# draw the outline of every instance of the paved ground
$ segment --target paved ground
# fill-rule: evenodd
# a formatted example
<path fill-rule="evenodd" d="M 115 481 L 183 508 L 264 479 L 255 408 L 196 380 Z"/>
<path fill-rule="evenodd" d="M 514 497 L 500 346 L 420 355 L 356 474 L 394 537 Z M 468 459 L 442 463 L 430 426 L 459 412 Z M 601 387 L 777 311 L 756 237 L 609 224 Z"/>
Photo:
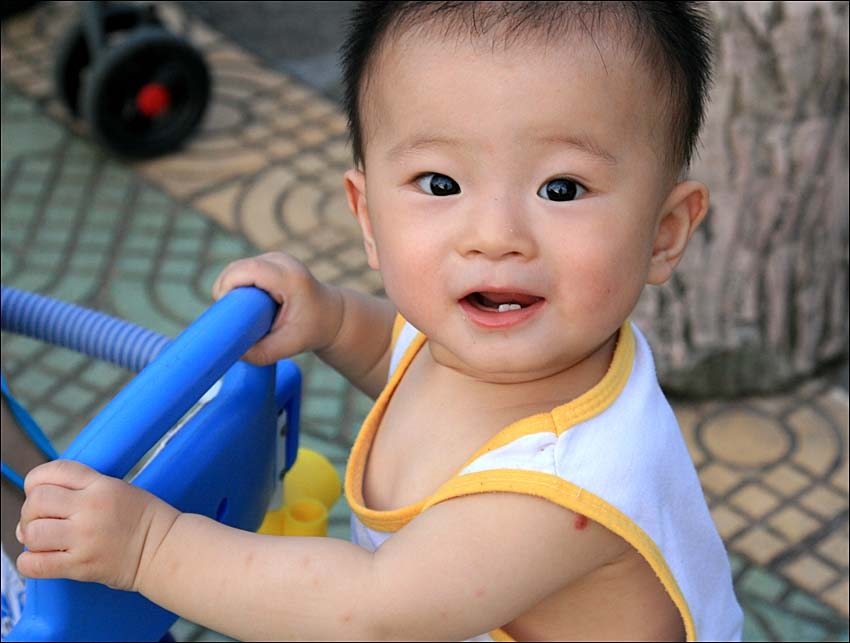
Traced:
<path fill-rule="evenodd" d="M 189 15 L 179 6 L 163 2 L 159 8 L 175 31 L 183 32 L 203 50 L 215 76 L 215 96 L 201 132 L 183 152 L 151 162 L 131 164 L 118 162 L 90 143 L 85 127 L 71 121 L 55 97 L 51 81 L 53 46 L 77 12 L 75 3 L 42 3 L 33 11 L 2 24 L 2 255 L 2 283 L 94 307 L 173 336 L 209 305 L 210 282 L 227 261 L 265 249 L 284 248 L 306 261 L 321 278 L 375 292 L 381 284 L 369 269 L 339 188 L 349 160 L 344 120 L 337 106 L 338 82 L 328 68 L 348 3 L 272 3 L 220 3 L 188 2 Z M 782 395 L 725 401 L 674 402 L 716 521 L 730 551 L 739 597 L 746 611 L 746 640 L 848 640 L 848 399 L 846 389 L 827 377 L 810 381 Z M 17 392 L 61 449 L 129 376 L 125 373 L 64 351 L 3 333 L 3 361 Z M 369 402 L 313 357 L 298 358 L 305 374 L 304 443 L 326 453 L 342 471 L 350 443 Z M 221 637 L 181 621 L 176 632 L 179 639 L 221 641 Z M 332 534 L 347 535 L 347 508 L 341 501 L 332 513 Z M 292 12 L 285 20 L 278 14 L 287 4 Z"/>

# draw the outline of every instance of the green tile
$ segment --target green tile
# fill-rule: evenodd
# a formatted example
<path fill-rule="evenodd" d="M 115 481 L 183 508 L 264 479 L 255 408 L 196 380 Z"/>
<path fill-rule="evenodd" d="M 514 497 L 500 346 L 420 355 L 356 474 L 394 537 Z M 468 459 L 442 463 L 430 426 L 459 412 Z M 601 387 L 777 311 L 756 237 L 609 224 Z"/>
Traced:
<path fill-rule="evenodd" d="M 53 398 L 53 403 L 63 408 L 76 415 L 80 415 L 95 402 L 96 396 L 90 391 L 74 385 L 68 385 L 60 390 Z"/>
<path fill-rule="evenodd" d="M 767 600 L 775 600 L 782 596 L 787 589 L 787 583 L 775 574 L 766 569 L 753 567 L 746 572 L 737 583 L 736 588 L 739 592 L 747 592 L 751 594 Z"/>
<path fill-rule="evenodd" d="M 42 407 L 40 408 L 36 419 L 42 429 L 51 441 L 55 449 L 60 453 L 65 450 L 72 440 L 77 431 L 83 427 L 75 427 L 70 424 L 67 415 L 54 410 Z"/>
<path fill-rule="evenodd" d="M 4 125 L 2 139 L 0 143 L 0 154 L 5 157 L 19 156 L 54 147 L 64 138 L 63 130 L 46 118 L 33 117 L 20 120 L 9 125 Z"/>
<path fill-rule="evenodd" d="M 302 415 L 301 429 L 302 433 L 305 437 L 310 436 L 325 441 L 331 442 L 337 439 L 340 431 L 340 427 L 337 420 L 322 420 Z"/>
<path fill-rule="evenodd" d="M 70 258 L 71 270 L 92 272 L 93 271 L 99 271 L 104 259 L 99 253 L 89 252 L 79 252 L 74 254 Z"/>
<path fill-rule="evenodd" d="M 209 226 L 209 222 L 198 213 L 190 210 L 186 210 L 175 214 L 176 219 L 174 229 L 176 235 L 197 235 L 206 231 Z"/>
<path fill-rule="evenodd" d="M 37 248 L 42 244 L 50 244 L 64 246 L 67 244 L 73 233 L 69 226 L 63 225 L 55 225 L 49 224 L 39 228 L 35 237 L 34 243 Z"/>
<path fill-rule="evenodd" d="M 747 564 L 746 560 L 741 556 L 731 552 L 727 554 L 733 576 L 741 572 L 741 570 L 745 568 Z"/>
<path fill-rule="evenodd" d="M 76 225 L 78 206 L 77 204 L 72 204 L 51 202 L 48 208 L 45 209 L 44 216 L 44 222 L 49 225 L 64 226 L 70 233 L 72 225 Z"/>
<path fill-rule="evenodd" d="M 87 225 L 96 225 L 113 227 L 120 223 L 120 219 L 124 211 L 124 206 L 118 203 L 114 204 L 105 204 L 99 200 L 89 208 L 86 213 L 86 221 Z"/>
<path fill-rule="evenodd" d="M 34 168 L 28 163 L 22 163 L 16 180 L 12 187 L 12 194 L 18 195 L 27 194 L 39 197 L 44 193 L 45 186 L 48 186 L 49 172 L 45 173 L 38 169 Z"/>
<path fill-rule="evenodd" d="M 147 255 L 123 255 L 116 258 L 116 271 L 125 277 L 138 277 L 143 278 L 151 273 L 153 265 L 154 256 L 151 254 Z"/>
<path fill-rule="evenodd" d="M 43 361 L 44 365 L 56 371 L 67 373 L 72 373 L 81 370 L 87 361 L 87 357 L 73 350 L 58 348 L 49 352 Z"/>
<path fill-rule="evenodd" d="M 170 629 L 170 632 L 176 641 L 195 641 L 197 636 L 201 635 L 203 628 L 195 624 L 183 619 L 178 619 Z"/>
<path fill-rule="evenodd" d="M 125 206 L 128 200 L 132 198 L 132 191 L 127 186 L 121 185 L 109 185 L 102 182 L 98 184 L 96 193 L 98 202 L 109 205 L 115 208 L 120 208 Z"/>
<path fill-rule="evenodd" d="M 87 186 L 77 182 L 71 183 L 65 182 L 60 184 L 56 187 L 51 195 L 51 203 L 60 203 L 77 202 L 81 200 L 86 193 Z"/>
<path fill-rule="evenodd" d="M 812 596 L 799 590 L 794 590 L 789 596 L 785 603 L 790 609 L 799 614 L 808 615 L 815 618 L 820 618 L 838 620 L 839 617 L 833 608 L 822 603 Z"/>
<path fill-rule="evenodd" d="M 766 604 L 759 607 L 765 615 L 774 631 L 779 633 L 781 641 L 820 641 L 825 639 L 828 634 L 828 630 L 820 624 L 801 618 L 785 609 Z"/>
<path fill-rule="evenodd" d="M 186 278 L 192 274 L 190 272 L 174 282 L 161 280 L 155 286 L 157 294 L 161 301 L 168 303 L 170 311 L 184 319 L 186 325 L 196 318 L 210 306 L 211 299 L 200 300 L 191 283 Z"/>
<path fill-rule="evenodd" d="M 194 640 L 197 643 L 228 643 L 235 640 L 221 634 L 205 628 Z"/>
<path fill-rule="evenodd" d="M 60 266 L 65 254 L 65 250 L 63 247 L 49 246 L 45 244 L 40 245 L 36 244 L 31 247 L 27 257 L 27 269 L 30 270 L 52 273 Z"/>
<path fill-rule="evenodd" d="M 8 333 L 5 337 L 5 341 L 4 348 L 6 348 L 14 355 L 17 360 L 24 363 L 29 362 L 35 359 L 35 355 L 42 351 L 44 344 L 40 341 L 21 335 Z"/>
<path fill-rule="evenodd" d="M 168 240 L 168 253 L 188 255 L 194 257 L 198 255 L 202 248 L 204 240 L 197 236 L 193 237 L 173 237 Z M 195 261 L 193 258 L 193 268 Z"/>
<path fill-rule="evenodd" d="M 46 175 L 55 164 L 55 160 L 51 158 L 27 157 L 26 164 L 30 171 L 37 172 Z"/>
<path fill-rule="evenodd" d="M 120 318 L 130 321 L 149 329 L 171 337 L 175 336 L 183 329 L 182 325 L 176 324 L 173 320 L 165 318 L 161 312 L 156 309 L 151 300 L 149 292 L 145 284 L 135 280 L 123 278 L 116 278 L 107 283 L 111 296 L 111 300 L 114 304 L 116 309 L 114 314 Z"/>
<path fill-rule="evenodd" d="M 11 251 L 3 250 L 0 254 L 0 277 L 4 283 L 9 278 L 7 277 L 17 270 L 20 262 L 16 254 Z"/>
<path fill-rule="evenodd" d="M 181 281 L 190 279 L 194 274 L 197 262 L 195 258 L 189 258 L 169 256 L 162 261 L 160 268 L 160 278 L 174 278 Z"/>
<path fill-rule="evenodd" d="M 130 232 L 137 234 L 159 234 L 165 229 L 167 220 L 167 209 L 152 208 L 143 206 L 137 206 L 134 210 L 134 216 Z"/>
<path fill-rule="evenodd" d="M 364 420 L 371 410 L 374 404 L 374 401 L 366 395 L 352 387 L 353 414 L 358 417 Z"/>
<path fill-rule="evenodd" d="M 36 216 L 37 208 L 35 202 L 30 200 L 24 201 L 12 198 L 9 198 L 3 205 L 2 213 L 3 221 L 3 237 L 7 236 L 7 228 L 11 222 L 17 222 L 28 223 Z"/>
<path fill-rule="evenodd" d="M 71 138 L 70 143 L 65 150 L 64 163 L 66 167 L 85 168 L 88 174 L 92 172 L 99 162 L 99 152 L 89 142 L 77 136 Z"/>
<path fill-rule="evenodd" d="M 147 256 L 153 258 L 161 242 L 158 237 L 145 235 L 132 235 L 122 239 L 122 252 L 126 254 L 134 253 Z"/>
<path fill-rule="evenodd" d="M 60 180 L 65 184 L 88 185 L 93 174 L 93 165 L 90 158 L 87 162 L 79 163 L 64 163 L 61 169 L 61 175 Z"/>
<path fill-rule="evenodd" d="M 2 231 L 2 240 L 4 244 L 8 244 L 10 246 L 20 246 L 23 242 L 28 231 L 24 228 L 7 224 L 4 219 Z M 3 214 L 5 218 L 6 211 L 4 210 Z"/>
<path fill-rule="evenodd" d="M 743 626 L 742 641 L 755 643 L 760 642 L 769 642 L 774 640 L 764 628 L 759 620 L 745 610 L 745 616 Z"/>
<path fill-rule="evenodd" d="M 225 236 L 221 234 L 215 237 L 210 245 L 209 252 L 212 257 L 220 258 L 224 261 L 230 261 L 247 256 L 245 242 L 239 239 Z"/>
<path fill-rule="evenodd" d="M 345 378 L 329 366 L 317 360 L 310 370 L 308 381 L 308 388 L 313 391 L 332 392 L 339 393 L 345 390 L 349 385 Z"/>
<path fill-rule="evenodd" d="M 96 226 L 87 226 L 80 229 L 78 233 L 79 237 L 79 243 L 90 245 L 92 250 L 108 247 L 115 240 L 111 230 Z"/>
<path fill-rule="evenodd" d="M 52 279 L 50 275 L 24 271 L 16 274 L 13 283 L 4 284 L 23 290 L 27 290 L 35 292 L 39 292 L 44 291 Z"/>
<path fill-rule="evenodd" d="M 132 375 L 126 370 L 112 365 L 106 362 L 95 360 L 80 374 L 81 380 L 87 383 L 102 389 L 111 389 L 118 386 L 128 379 Z"/>
<path fill-rule="evenodd" d="M 141 207 L 153 207 L 159 209 L 170 209 L 172 205 L 172 199 L 168 195 L 161 191 L 156 189 L 145 189 L 140 194 L 138 204 Z"/>
<path fill-rule="evenodd" d="M 347 460 L 350 451 L 348 447 L 334 443 L 312 434 L 302 433 L 299 441 L 300 447 L 311 449 L 322 454 L 334 462 L 340 475 L 343 476 L 344 472 L 344 464 Z"/>
<path fill-rule="evenodd" d="M 5 159 L 5 157 L 0 158 L 0 184 L 5 184 L 9 179 L 9 172 L 13 166 L 13 164 Z"/>
<path fill-rule="evenodd" d="M 337 396 L 320 395 L 312 391 L 306 397 L 302 404 L 302 414 L 311 420 L 319 422 L 323 420 L 333 420 L 337 421 L 342 418 L 343 412 L 342 400 Z"/>
<path fill-rule="evenodd" d="M 97 281 L 94 277 L 78 274 L 72 274 L 64 278 L 51 291 L 50 296 L 63 301 L 70 302 L 77 302 L 84 301 L 92 293 L 96 291 L 97 287 Z"/>
<path fill-rule="evenodd" d="M 223 262 L 219 262 L 215 264 L 204 268 L 198 278 L 197 283 L 202 292 L 207 293 L 211 293 L 213 283 L 217 277 L 224 268 L 226 264 Z"/>
<path fill-rule="evenodd" d="M 18 392 L 25 391 L 28 397 L 32 398 L 39 397 L 45 394 L 48 389 L 52 387 L 55 382 L 55 378 L 44 374 L 43 372 L 34 370 L 23 370 L 17 377 L 13 385 L 13 390 Z"/>
<path fill-rule="evenodd" d="M 104 168 L 101 174 L 102 181 L 116 183 L 133 181 L 134 173 L 126 167 L 117 163 L 109 163 Z"/>

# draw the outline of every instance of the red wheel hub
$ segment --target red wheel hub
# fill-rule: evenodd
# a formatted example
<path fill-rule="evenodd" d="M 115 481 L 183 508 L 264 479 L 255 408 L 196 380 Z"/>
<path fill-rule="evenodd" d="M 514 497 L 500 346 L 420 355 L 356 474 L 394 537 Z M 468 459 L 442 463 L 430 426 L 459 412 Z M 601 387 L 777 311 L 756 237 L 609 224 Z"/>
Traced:
<path fill-rule="evenodd" d="M 139 91 L 136 97 L 136 104 L 137 108 L 141 114 L 148 118 L 155 118 L 167 111 L 171 103 L 171 95 L 167 87 L 159 83 L 152 82 L 143 86 Z"/>

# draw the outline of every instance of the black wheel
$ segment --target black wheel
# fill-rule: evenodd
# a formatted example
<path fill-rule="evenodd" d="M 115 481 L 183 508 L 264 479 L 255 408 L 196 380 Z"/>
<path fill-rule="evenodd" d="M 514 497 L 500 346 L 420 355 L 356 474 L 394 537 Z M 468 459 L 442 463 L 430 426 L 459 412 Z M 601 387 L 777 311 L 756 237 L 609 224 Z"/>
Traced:
<path fill-rule="evenodd" d="M 83 114 L 98 142 L 118 155 L 133 158 L 149 158 L 175 150 L 194 132 L 203 117 L 209 100 L 211 81 L 207 66 L 199 52 L 186 41 L 160 28 L 142 28 L 133 32 L 125 39 L 103 51 L 94 62 L 84 88 Z"/>
<path fill-rule="evenodd" d="M 85 71 L 90 64 L 92 57 L 85 35 L 82 18 L 65 32 L 56 50 L 54 69 L 54 85 L 58 96 L 67 109 L 75 116 L 79 115 L 81 88 Z M 161 26 L 161 22 L 150 7 L 121 3 L 106 3 L 103 8 L 102 27 L 107 45 L 111 38 L 144 25 Z"/>

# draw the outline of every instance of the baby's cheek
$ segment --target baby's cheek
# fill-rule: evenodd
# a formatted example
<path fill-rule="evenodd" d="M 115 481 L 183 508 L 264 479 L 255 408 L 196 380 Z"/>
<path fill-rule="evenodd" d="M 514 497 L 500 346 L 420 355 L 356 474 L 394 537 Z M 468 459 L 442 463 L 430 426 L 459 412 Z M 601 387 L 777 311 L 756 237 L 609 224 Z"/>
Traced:
<path fill-rule="evenodd" d="M 585 314 L 592 317 L 608 317 L 621 321 L 626 318 L 635 304 L 644 284 L 640 272 L 636 267 L 620 262 L 615 258 L 611 258 L 607 264 L 597 264 L 587 269 L 583 276 L 584 285 L 581 289 L 583 295 L 579 300 Z"/>
<path fill-rule="evenodd" d="M 593 307 L 598 307 L 600 303 L 608 301 L 611 297 L 616 296 L 622 284 L 622 277 L 610 270 L 610 267 L 602 266 L 586 266 L 582 276 L 583 284 L 579 287 L 583 302 L 588 306 Z"/>

